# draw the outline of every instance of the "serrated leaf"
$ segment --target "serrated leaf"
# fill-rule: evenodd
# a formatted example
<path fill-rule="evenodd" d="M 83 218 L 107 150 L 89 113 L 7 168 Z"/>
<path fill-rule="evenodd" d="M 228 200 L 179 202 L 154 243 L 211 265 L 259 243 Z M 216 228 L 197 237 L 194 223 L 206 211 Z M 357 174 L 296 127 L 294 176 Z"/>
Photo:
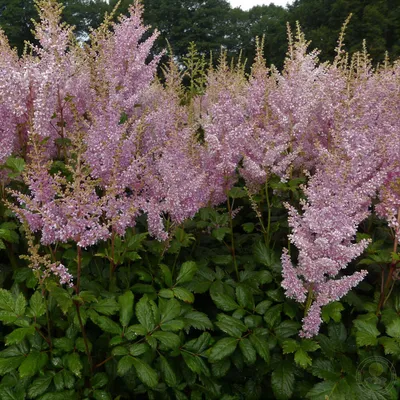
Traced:
<path fill-rule="evenodd" d="M 250 341 L 246 338 L 244 338 L 240 340 L 239 345 L 240 348 L 244 358 L 245 362 L 250 365 L 254 363 L 256 360 L 256 352 L 253 346 Z"/>
<path fill-rule="evenodd" d="M 242 224 L 242 226 L 243 230 L 247 233 L 249 233 L 253 232 L 255 227 L 254 223 L 249 222 L 251 223 L 246 223 Z"/>
<path fill-rule="evenodd" d="M 35 329 L 34 326 L 28 326 L 30 327 L 18 328 L 14 329 L 6 338 L 6 346 L 10 345 L 17 344 L 21 343 L 27 336 L 31 336 L 35 333 Z"/>
<path fill-rule="evenodd" d="M 300 324 L 298 322 L 289 320 L 285 320 L 276 327 L 275 328 L 275 334 L 276 334 L 278 338 L 287 338 L 291 336 L 297 335 L 300 328 Z"/>
<path fill-rule="evenodd" d="M 181 351 L 181 354 L 186 364 L 192 372 L 199 374 L 203 374 L 209 377 L 210 373 L 210 372 L 207 365 L 203 359 L 201 357 L 190 354 L 184 351 Z"/>
<path fill-rule="evenodd" d="M 228 372 L 231 366 L 231 363 L 230 358 L 225 358 L 221 360 L 216 362 L 211 365 L 212 375 L 213 377 L 220 378 L 224 377 Z"/>
<path fill-rule="evenodd" d="M 36 291 L 32 296 L 29 301 L 29 305 L 34 317 L 38 318 L 45 314 L 46 310 L 42 295 L 39 291 Z"/>
<path fill-rule="evenodd" d="M 172 299 L 167 301 L 163 299 L 159 299 L 159 307 L 161 319 L 160 323 L 163 324 L 169 321 L 174 319 L 180 315 L 181 311 L 181 304 L 176 299 Z"/>
<path fill-rule="evenodd" d="M 90 317 L 94 323 L 100 327 L 103 331 L 117 335 L 121 335 L 122 333 L 122 328 L 115 322 L 109 318 L 105 316 L 101 316 L 91 313 Z"/>
<path fill-rule="evenodd" d="M 238 302 L 241 307 L 246 308 L 253 310 L 254 308 L 254 300 L 253 295 L 250 289 L 247 287 L 243 285 L 238 285 L 235 291 Z"/>
<path fill-rule="evenodd" d="M 115 356 L 124 356 L 129 354 L 129 350 L 126 347 L 122 346 L 117 346 L 112 349 L 112 355 Z"/>
<path fill-rule="evenodd" d="M 107 374 L 103 372 L 99 372 L 101 373 L 96 373 L 91 379 L 91 384 L 92 388 L 97 389 L 101 388 L 105 386 L 106 386 L 109 381 Z"/>
<path fill-rule="evenodd" d="M 274 394 L 277 400 L 286 400 L 291 398 L 293 393 L 294 388 L 295 378 L 292 365 L 286 362 L 282 362 L 277 365 L 277 368 L 272 372 L 271 379 L 271 383 Z"/>
<path fill-rule="evenodd" d="M 114 298 L 106 298 L 98 301 L 98 303 L 93 303 L 91 306 L 94 310 L 104 315 L 110 316 L 115 314 L 119 311 L 120 307 L 118 303 L 116 302 Z"/>
<path fill-rule="evenodd" d="M 172 289 L 174 293 L 174 296 L 180 300 L 184 301 L 186 303 L 193 303 L 194 301 L 194 296 L 191 292 L 184 288 L 180 287 L 176 287 Z"/>
<path fill-rule="evenodd" d="M 253 254 L 257 262 L 264 265 L 272 270 L 276 272 L 280 272 L 281 266 L 280 257 L 272 250 L 266 247 L 266 246 L 263 242 L 259 242 L 254 245 L 253 250 Z"/>
<path fill-rule="evenodd" d="M 170 299 L 174 297 L 174 293 L 173 290 L 169 289 L 161 289 L 158 293 L 158 294 L 161 298 Z"/>
<path fill-rule="evenodd" d="M 343 305 L 339 302 L 335 301 L 337 302 L 334 302 L 330 303 L 322 308 L 322 313 L 321 315 L 324 322 L 327 323 L 332 319 L 336 322 L 340 322 L 341 318 L 341 313 L 344 309 Z"/>
<path fill-rule="evenodd" d="M 218 227 L 220 228 L 213 229 L 212 232 L 212 236 L 216 239 L 221 242 L 224 240 L 226 234 L 230 234 L 231 231 L 230 228 L 226 227 Z"/>
<path fill-rule="evenodd" d="M 206 314 L 196 311 L 192 311 L 185 314 L 183 319 L 185 323 L 185 327 L 188 328 L 192 327 L 200 330 L 213 329 L 213 326 L 210 320 Z"/>
<path fill-rule="evenodd" d="M 65 352 L 69 352 L 73 350 L 74 346 L 74 344 L 73 340 L 67 337 L 63 337 L 61 338 L 54 338 L 53 341 L 53 346 L 57 349 L 59 349 Z"/>
<path fill-rule="evenodd" d="M 185 322 L 184 321 L 180 319 L 175 319 L 177 320 L 173 320 L 163 323 L 161 326 L 161 330 L 164 331 L 178 331 L 182 330 L 185 326 Z"/>
<path fill-rule="evenodd" d="M 132 356 L 136 357 L 141 355 L 145 353 L 149 350 L 149 348 L 148 344 L 144 343 L 135 343 L 129 347 L 129 352 Z"/>
<path fill-rule="evenodd" d="M 136 316 L 139 320 L 140 324 L 146 328 L 148 332 L 154 329 L 156 325 L 155 317 L 151 306 L 148 298 L 145 294 L 139 301 L 136 305 Z"/>
<path fill-rule="evenodd" d="M 256 351 L 265 362 L 269 363 L 270 359 L 270 355 L 268 342 L 266 339 L 255 334 L 250 334 L 249 338 L 252 344 Z"/>
<path fill-rule="evenodd" d="M 282 344 L 283 354 L 288 354 L 293 353 L 299 349 L 299 344 L 296 340 L 292 339 L 286 339 Z"/>
<path fill-rule="evenodd" d="M 120 319 L 121 325 L 126 328 L 129 324 L 129 323 L 133 316 L 134 295 L 133 295 L 131 291 L 126 291 L 126 292 L 118 297 L 118 302 L 120 309 Z"/>
<path fill-rule="evenodd" d="M 172 275 L 171 271 L 168 266 L 164 265 L 165 264 L 160 264 L 159 266 L 161 270 L 164 277 L 164 281 L 167 286 L 167 287 L 171 287 L 173 283 L 172 282 Z"/>
<path fill-rule="evenodd" d="M 188 282 L 192 280 L 198 269 L 196 263 L 192 261 L 189 261 L 182 264 L 180 270 L 179 274 L 176 280 L 176 284 L 180 284 Z"/>
<path fill-rule="evenodd" d="M 139 379 L 146 385 L 152 388 L 156 387 L 158 383 L 158 377 L 156 372 L 146 363 L 141 360 L 136 358 L 132 358 L 132 361 Z"/>
<path fill-rule="evenodd" d="M 79 377 L 81 376 L 81 372 L 83 368 L 83 365 L 81 361 L 80 357 L 78 353 L 71 353 L 66 356 L 66 363 L 69 370 L 75 375 Z"/>
<path fill-rule="evenodd" d="M 157 331 L 152 334 L 152 337 L 156 338 L 161 344 L 167 348 L 171 348 L 172 349 L 176 348 L 180 346 L 180 340 L 179 336 L 171 332 L 167 332 Z"/>
<path fill-rule="evenodd" d="M 167 360 L 164 356 L 160 356 L 160 370 L 164 380 L 170 388 L 171 387 L 175 387 L 177 384 L 177 379 L 176 375 L 174 371 L 171 367 Z"/>
<path fill-rule="evenodd" d="M 4 358 L 0 358 L 0 375 L 4 375 L 18 368 L 25 359 L 25 355 L 21 355 L 19 356 L 10 357 Z"/>
<path fill-rule="evenodd" d="M 272 305 L 272 301 L 268 300 L 264 300 L 257 304 L 255 311 L 259 314 L 263 315 L 271 306 Z"/>
<path fill-rule="evenodd" d="M 295 362 L 301 367 L 305 369 L 306 368 L 312 364 L 312 360 L 308 353 L 301 348 L 300 349 L 296 351 L 294 358 Z"/>
<path fill-rule="evenodd" d="M 391 354 L 396 356 L 399 357 L 400 355 L 400 344 L 396 339 L 387 337 L 382 337 L 380 338 L 379 339 L 379 343 L 384 346 L 384 351 L 385 355 Z"/>
<path fill-rule="evenodd" d="M 185 343 L 184 347 L 189 351 L 193 353 L 202 353 L 209 345 L 211 339 L 211 335 L 207 332 L 203 332 L 197 339 L 190 340 L 189 342 Z"/>
<path fill-rule="evenodd" d="M 387 325 L 386 328 L 386 333 L 390 336 L 394 338 L 400 339 L 400 318 L 398 317 Z"/>
<path fill-rule="evenodd" d="M 357 319 L 353 322 L 357 330 L 355 335 L 356 337 L 356 342 L 358 346 L 376 346 L 378 342 L 377 338 L 380 334 L 379 330 L 376 327 L 376 322 L 372 321 L 366 321 L 359 319 Z"/>
<path fill-rule="evenodd" d="M 224 293 L 223 293 L 216 292 L 211 294 L 211 298 L 218 308 L 224 311 L 232 311 L 237 309 L 241 307 L 236 303 L 234 299 L 228 295 Z"/>
<path fill-rule="evenodd" d="M 336 371 L 333 365 L 331 360 L 323 359 L 316 359 L 315 361 L 314 359 L 312 366 L 311 371 L 313 375 L 321 379 L 328 380 L 335 380 L 340 378 L 341 373 Z"/>
<path fill-rule="evenodd" d="M 241 198 L 246 198 L 247 196 L 247 195 L 246 191 L 242 188 L 236 187 L 234 187 L 230 189 L 228 194 L 229 194 L 230 197 L 234 199 Z"/>
<path fill-rule="evenodd" d="M 315 351 L 320 348 L 319 344 L 312 340 L 308 339 L 303 339 L 300 344 L 301 348 L 305 351 L 307 352 L 311 352 Z"/>
<path fill-rule="evenodd" d="M 45 366 L 48 360 L 48 357 L 46 353 L 42 353 L 37 351 L 31 351 L 24 360 L 19 367 L 20 378 L 23 378 L 33 376 Z"/>
<path fill-rule="evenodd" d="M 217 317 L 218 322 L 214 324 L 221 330 L 229 335 L 234 337 L 239 338 L 243 335 L 241 334 L 245 332 L 248 330 L 246 326 L 239 320 L 230 316 L 223 314 L 218 314 Z"/>
<path fill-rule="evenodd" d="M 145 336 L 147 332 L 146 328 L 143 325 L 137 324 L 130 326 L 126 329 L 125 336 L 128 340 L 133 340 L 137 338 L 135 337 L 141 336 Z"/>
<path fill-rule="evenodd" d="M 209 362 L 215 362 L 221 360 L 226 357 L 227 357 L 232 354 L 235 350 L 238 344 L 238 339 L 234 338 L 223 338 L 218 341 L 211 349 L 209 356 Z"/>
<path fill-rule="evenodd" d="M 13 298 L 10 292 L 4 289 L 0 289 L 0 309 L 7 311 L 14 312 L 15 308 L 15 303 Z"/>
<path fill-rule="evenodd" d="M 33 381 L 28 390 L 28 396 L 31 398 L 35 398 L 42 394 L 46 391 L 50 384 L 53 378 L 53 374 L 45 374 L 47 375 L 38 378 Z"/>
<path fill-rule="evenodd" d="M 111 396 L 107 391 L 101 390 L 94 390 L 93 392 L 93 396 L 95 400 L 112 400 Z"/>
<path fill-rule="evenodd" d="M 128 355 L 127 355 L 123 357 L 118 361 L 117 370 L 117 374 L 121 376 L 124 376 L 133 366 L 134 365 L 133 360 L 134 360 L 132 356 Z"/>
<path fill-rule="evenodd" d="M 1 228 L 0 229 L 0 239 L 10 243 L 18 243 L 19 241 L 19 237 L 18 233 L 12 230 Z"/>
<path fill-rule="evenodd" d="M 266 311 L 264 315 L 264 319 L 267 324 L 269 327 L 273 327 L 280 319 L 281 311 L 282 313 L 283 308 L 282 304 L 278 304 L 271 307 Z"/>

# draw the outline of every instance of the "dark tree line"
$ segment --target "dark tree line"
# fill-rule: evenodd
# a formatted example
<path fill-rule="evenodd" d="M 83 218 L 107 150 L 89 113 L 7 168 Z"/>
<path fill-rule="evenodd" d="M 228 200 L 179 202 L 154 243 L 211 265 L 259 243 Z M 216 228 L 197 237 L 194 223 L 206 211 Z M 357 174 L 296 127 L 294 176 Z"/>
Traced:
<path fill-rule="evenodd" d="M 361 49 L 363 39 L 366 39 L 368 50 L 375 61 L 382 61 L 386 49 L 392 58 L 400 57 L 400 2 L 396 0 L 296 0 L 287 9 L 274 5 L 254 7 L 247 12 L 237 8 L 232 9 L 227 0 L 141 0 L 145 8 L 144 18 L 146 23 L 159 30 L 161 34 L 157 44 L 157 48 L 165 48 L 167 38 L 178 58 L 184 56 L 190 42 L 195 42 L 200 53 L 208 55 L 211 51 L 215 54 L 219 53 L 221 46 L 232 56 L 237 56 L 241 50 L 244 58 L 250 61 L 254 58 L 255 37 L 265 35 L 264 50 L 268 62 L 281 68 L 287 46 L 286 21 L 293 25 L 299 21 L 308 39 L 312 41 L 311 47 L 318 47 L 321 51 L 321 60 L 331 60 L 334 56 L 334 51 L 341 26 L 349 14 L 353 14 L 346 33 L 346 47 L 348 51 L 353 52 Z M 11 45 L 22 51 L 25 40 L 33 41 L 31 18 L 38 18 L 33 0 L 0 0 L 0 25 L 9 38 Z M 77 37 L 86 38 L 89 26 L 97 27 L 102 20 L 105 12 L 112 10 L 118 0 L 105 1 L 101 0 L 64 0 L 64 19 L 68 24 L 76 26 Z M 126 13 L 131 0 L 122 0 L 117 13 Z"/>

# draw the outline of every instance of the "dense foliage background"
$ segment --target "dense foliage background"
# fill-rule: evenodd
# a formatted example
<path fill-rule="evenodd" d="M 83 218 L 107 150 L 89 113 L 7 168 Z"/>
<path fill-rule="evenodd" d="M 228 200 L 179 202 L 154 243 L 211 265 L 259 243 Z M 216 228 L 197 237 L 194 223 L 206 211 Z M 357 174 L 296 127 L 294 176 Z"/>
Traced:
<path fill-rule="evenodd" d="M 145 8 L 144 22 L 159 30 L 161 35 L 157 43 L 157 49 L 166 48 L 168 39 L 175 55 L 181 58 L 186 55 L 189 42 L 195 42 L 200 53 L 204 53 L 208 59 L 210 51 L 218 54 L 221 46 L 227 49 L 230 55 L 238 57 L 240 50 L 247 59 L 249 68 L 255 55 L 255 37 L 265 35 L 264 52 L 268 62 L 282 68 L 287 45 L 286 21 L 294 24 L 298 20 L 308 39 L 312 41 L 311 48 L 321 49 L 321 60 L 333 60 L 336 42 L 342 25 L 350 13 L 353 15 L 347 30 L 346 44 L 351 52 L 360 51 L 363 39 L 367 41 L 369 51 L 375 62 L 382 61 L 386 50 L 393 60 L 400 55 L 400 6 L 398 0 L 297 0 L 286 9 L 275 5 L 257 6 L 247 11 L 236 8 L 232 9 L 226 0 L 142 0 Z M 12 46 L 16 46 L 22 52 L 25 40 L 35 40 L 31 32 L 33 26 L 31 19 L 38 19 L 33 0 L 0 0 L 0 25 L 5 32 Z M 110 12 L 115 7 L 117 0 L 70 0 L 60 2 L 65 5 L 64 20 L 71 25 L 76 26 L 75 32 L 78 37 L 86 38 L 90 27 L 98 28 L 106 11 Z M 130 0 L 122 0 L 117 12 L 127 13 Z"/>
<path fill-rule="evenodd" d="M 288 10 L 277 7 L 256 7 L 248 12 L 230 10 L 226 3 L 149 2 L 143 18 L 162 30 L 159 37 L 145 30 L 139 5 L 114 25 L 115 15 L 100 23 L 104 2 L 66 2 L 65 18 L 76 25 L 78 36 L 85 37 L 89 24 L 99 25 L 84 47 L 76 43 L 70 28 L 60 23 L 61 7 L 53 0 L 38 1 L 41 22 L 35 25 L 33 43 L 21 57 L 10 48 L 6 36 L 0 33 L 0 378 L 0 400 L 220 399 L 224 400 L 285 399 L 337 400 L 345 399 L 398 400 L 400 387 L 400 291 L 399 287 L 400 151 L 400 64 L 383 58 L 380 45 L 396 54 L 398 6 L 385 2 L 346 2 L 347 8 L 337 2 L 296 1 Z M 12 28 L 17 15 L 29 29 L 30 2 L 4 2 L 0 20 L 13 45 L 23 46 L 21 38 Z M 304 29 L 312 38 L 325 37 L 317 46 L 333 45 L 325 53 L 333 62 L 322 64 L 298 25 L 289 36 L 289 45 L 283 45 L 286 29 L 281 19 L 304 18 Z M 350 10 L 357 28 L 348 28 L 347 48 L 362 50 L 351 55 L 344 50 L 344 31 L 333 40 L 329 26 L 337 31 Z M 250 75 L 240 60 L 229 64 L 229 55 L 242 47 L 253 59 Z M 169 36 L 178 57 L 161 64 L 164 35 Z M 356 41 L 375 30 L 370 39 L 371 53 L 384 62 L 376 69 L 367 49 Z M 275 53 L 282 72 L 266 66 L 263 48 Z M 208 64 L 203 53 L 217 49 L 221 42 L 229 50 Z M 321 27 L 315 14 L 316 4 L 326 7 Z M 250 38 L 268 26 L 265 41 Z M 282 39 L 275 37 L 274 30 L 282 31 Z M 213 32 L 205 42 L 204 31 Z M 369 18 L 382 24 L 368 24 Z"/>

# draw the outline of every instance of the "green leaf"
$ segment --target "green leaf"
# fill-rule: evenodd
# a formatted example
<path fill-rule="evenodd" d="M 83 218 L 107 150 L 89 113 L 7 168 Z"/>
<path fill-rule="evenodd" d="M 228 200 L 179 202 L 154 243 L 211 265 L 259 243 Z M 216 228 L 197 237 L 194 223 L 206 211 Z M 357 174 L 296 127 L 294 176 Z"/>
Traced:
<path fill-rule="evenodd" d="M 356 328 L 356 342 L 358 346 L 376 346 L 378 342 L 377 338 L 380 334 L 379 330 L 376 327 L 376 321 L 372 320 L 367 321 L 359 319 L 355 319 L 353 323 Z"/>
<path fill-rule="evenodd" d="M 167 301 L 163 299 L 159 299 L 159 307 L 161 319 L 161 324 L 165 324 L 164 323 L 174 319 L 180 315 L 181 311 L 181 304 L 176 299 L 172 299 Z"/>
<path fill-rule="evenodd" d="M 201 353 L 208 347 L 211 340 L 211 336 L 208 332 L 204 332 L 196 339 L 191 340 L 184 345 L 185 348 L 189 351 L 193 353 L 197 353 L 197 354 Z"/>
<path fill-rule="evenodd" d="M 81 376 L 81 372 L 83 367 L 80 357 L 78 353 L 71 353 L 66 356 L 66 363 L 69 370 L 74 374 L 79 377 Z"/>
<path fill-rule="evenodd" d="M 286 339 L 282 344 L 283 354 L 288 354 L 293 353 L 298 350 L 300 346 L 298 342 L 296 340 L 292 339 Z"/>
<path fill-rule="evenodd" d="M 251 223 L 246 223 L 242 224 L 242 226 L 243 230 L 247 233 L 251 233 L 253 232 L 255 227 L 254 223 L 249 222 Z"/>
<path fill-rule="evenodd" d="M 93 395 L 93 396 L 95 400 L 112 400 L 111 396 L 107 391 L 101 390 L 94 390 Z"/>
<path fill-rule="evenodd" d="M 333 365 L 331 360 L 323 359 L 316 359 L 315 361 L 314 359 L 312 366 L 311 371 L 314 376 L 316 376 L 321 379 L 328 380 L 335 380 L 339 379 L 341 375 L 340 370 L 339 371 L 335 371 L 335 369 Z"/>
<path fill-rule="evenodd" d="M 4 375 L 18 368 L 25 359 L 26 357 L 23 355 L 19 356 L 17 356 L 4 358 L 0 358 L 0 375 Z"/>
<path fill-rule="evenodd" d="M 73 340 L 67 337 L 64 337 L 60 338 L 54 338 L 53 340 L 53 344 L 56 349 L 59 349 L 64 351 L 65 352 L 70 352 L 72 351 L 74 347 L 74 343 Z"/>
<path fill-rule="evenodd" d="M 212 376 L 218 378 L 224 377 L 228 372 L 231 366 L 231 363 L 230 358 L 225 358 L 212 364 L 211 369 L 212 367 Z"/>
<path fill-rule="evenodd" d="M 17 328 L 12 331 L 6 338 L 6 346 L 10 345 L 17 344 L 21 343 L 25 338 L 27 336 L 33 335 L 35 333 L 35 329 L 33 325 L 25 328 Z"/>
<path fill-rule="evenodd" d="M 272 373 L 271 378 L 271 383 L 274 394 L 277 400 L 286 400 L 292 397 L 294 388 L 295 378 L 292 367 L 291 363 L 285 362 L 280 362 L 277 367 Z"/>
<path fill-rule="evenodd" d="M 30 308 L 34 317 L 38 318 L 45 314 L 46 310 L 42 295 L 39 291 L 36 291 L 31 297 L 29 302 Z"/>
<path fill-rule="evenodd" d="M 164 346 L 167 348 L 171 348 L 172 349 L 176 348 L 180 346 L 180 340 L 179 336 L 171 332 L 167 332 L 157 331 L 151 335 L 155 338 Z"/>
<path fill-rule="evenodd" d="M 69 309 L 73 306 L 73 302 L 71 296 L 68 292 L 68 291 L 60 287 L 50 287 L 49 291 L 51 295 L 56 301 L 58 305 L 65 315 L 67 313 Z"/>
<path fill-rule="evenodd" d="M 50 384 L 53 378 L 53 374 L 48 373 L 44 376 L 40 377 L 33 381 L 28 390 L 28 396 L 31 398 L 35 398 L 42 394 L 46 391 Z"/>
<path fill-rule="evenodd" d="M 91 379 L 91 384 L 92 388 L 97 389 L 101 388 L 107 385 L 109 381 L 108 376 L 106 373 L 102 372 L 98 373 L 96 373 Z"/>
<path fill-rule="evenodd" d="M 9 311 L 14 312 L 15 308 L 15 303 L 13 298 L 10 292 L 4 289 L 0 289 L 0 309 L 7 311 Z"/>
<path fill-rule="evenodd" d="M 210 320 L 206 314 L 196 311 L 187 312 L 184 316 L 185 327 L 188 328 L 192 327 L 199 330 L 213 329 L 213 326 Z"/>
<path fill-rule="evenodd" d="M 275 332 L 278 338 L 287 338 L 291 336 L 297 335 L 300 328 L 300 324 L 298 322 L 289 320 L 285 320 L 276 327 L 275 328 Z"/>
<path fill-rule="evenodd" d="M 232 311 L 237 309 L 241 307 L 235 302 L 233 298 L 226 294 L 218 292 L 216 292 L 211 294 L 211 298 L 218 308 L 224 311 Z"/>
<path fill-rule="evenodd" d="M 147 332 L 146 328 L 144 326 L 137 324 L 128 327 L 125 333 L 125 337 L 129 340 L 133 340 L 137 338 L 139 336 L 145 336 Z"/>
<path fill-rule="evenodd" d="M 259 242 L 253 246 L 253 251 L 254 257 L 257 262 L 264 265 L 272 270 L 276 272 L 281 272 L 281 267 L 280 256 L 275 253 L 271 249 L 267 248 L 263 242 Z"/>
<path fill-rule="evenodd" d="M 322 318 L 325 323 L 327 323 L 332 319 L 336 322 L 340 322 L 341 318 L 341 313 L 344 309 L 343 305 L 339 302 L 335 301 L 337 302 L 334 302 L 330 303 L 322 308 Z"/>
<path fill-rule="evenodd" d="M 124 356 L 129 354 L 129 352 L 127 348 L 123 346 L 117 346 L 112 349 L 112 355 L 115 356 Z"/>
<path fill-rule="evenodd" d="M 267 324 L 269 327 L 273 327 L 280 319 L 281 311 L 282 313 L 283 308 L 282 304 L 278 304 L 271 307 L 266 311 L 264 315 L 264 319 Z"/>
<path fill-rule="evenodd" d="M 201 357 L 190 354 L 184 351 L 181 351 L 181 354 L 186 364 L 192 372 L 199 374 L 203 374 L 207 376 L 210 376 L 210 372 L 206 363 L 205 362 Z"/>
<path fill-rule="evenodd" d="M 326 398 L 331 399 L 337 390 L 338 383 L 335 381 L 324 381 L 318 383 L 308 392 L 306 397 L 309 399 L 315 400 L 326 399 Z M 335 400 L 336 398 L 345 400 L 345 397 L 338 397 L 334 396 Z"/>
<path fill-rule="evenodd" d="M 234 199 L 240 198 L 244 198 L 247 197 L 247 194 L 245 190 L 241 188 L 237 187 L 234 187 L 230 189 L 228 194 L 229 194 L 230 197 Z"/>
<path fill-rule="evenodd" d="M 216 239 L 221 242 L 224 240 L 225 235 L 230 233 L 231 232 L 230 228 L 226 227 L 218 227 L 220 228 L 213 229 L 212 232 L 212 236 Z"/>
<path fill-rule="evenodd" d="M 386 326 L 386 331 L 388 335 L 394 338 L 400 339 L 400 318 L 397 318 L 394 320 Z"/>
<path fill-rule="evenodd" d="M 304 369 L 311 365 L 312 365 L 312 360 L 308 353 L 301 348 L 300 349 L 296 351 L 294 358 L 295 362 Z"/>
<path fill-rule="evenodd" d="M 7 242 L 14 243 L 18 243 L 19 241 L 19 237 L 18 233 L 12 230 L 4 229 L 5 228 L 0 228 L 0 239 L 4 240 Z"/>
<path fill-rule="evenodd" d="M 127 355 L 123 357 L 118 361 L 117 369 L 117 373 L 119 376 L 123 376 L 128 373 L 129 370 L 133 367 L 134 363 L 133 361 L 134 359 L 132 356 L 128 355 Z"/>
<path fill-rule="evenodd" d="M 254 300 L 253 295 L 250 289 L 246 286 L 242 285 L 237 285 L 235 293 L 236 293 L 236 297 L 240 306 L 244 308 L 249 308 L 247 309 L 253 310 L 255 305 L 254 304 Z"/>
<path fill-rule="evenodd" d="M 250 341 L 246 338 L 244 338 L 240 340 L 239 345 L 240 348 L 244 358 L 245 362 L 250 365 L 256 362 L 256 352 L 253 346 Z"/>
<path fill-rule="evenodd" d="M 134 296 L 131 291 L 126 291 L 126 292 L 118 297 L 118 301 L 120 309 L 120 320 L 121 324 L 123 327 L 127 327 L 133 315 Z"/>
<path fill-rule="evenodd" d="M 384 348 L 385 355 L 391 354 L 396 356 L 399 357 L 400 355 L 400 344 L 397 339 L 386 337 L 381 337 L 380 339 L 379 337 L 379 342 Z"/>
<path fill-rule="evenodd" d="M 217 317 L 218 322 L 215 323 L 216 326 L 224 332 L 231 336 L 238 338 L 239 338 L 243 335 L 241 334 L 247 331 L 247 327 L 239 320 L 230 316 L 223 314 L 218 314 Z"/>
<path fill-rule="evenodd" d="M 25 162 L 23 158 L 10 156 L 11 157 L 8 157 L 5 163 L 6 166 L 16 173 L 22 173 L 25 167 Z"/>
<path fill-rule="evenodd" d="M 192 261 L 189 261 L 182 264 L 179 274 L 176 280 L 176 284 L 180 284 L 188 282 L 190 282 L 193 278 L 198 269 L 196 263 Z"/>
<path fill-rule="evenodd" d="M 33 376 L 43 368 L 46 364 L 48 360 L 48 357 L 46 353 L 42 353 L 37 351 L 31 351 L 24 360 L 19 367 L 20 378 L 23 378 Z"/>
<path fill-rule="evenodd" d="M 170 299 L 174 297 L 174 293 L 173 290 L 169 289 L 161 289 L 158 293 L 158 294 L 161 298 Z"/>
<path fill-rule="evenodd" d="M 223 338 L 218 341 L 211 349 L 209 356 L 209 362 L 215 362 L 221 360 L 226 357 L 227 357 L 232 354 L 235 350 L 238 344 L 238 339 L 234 338 Z"/>
<path fill-rule="evenodd" d="M 156 325 L 155 317 L 147 295 L 144 295 L 136 305 L 136 315 L 141 325 L 142 325 L 146 328 L 148 332 L 154 329 Z"/>
<path fill-rule="evenodd" d="M 177 378 L 175 373 L 171 367 L 167 360 L 164 356 L 160 356 L 160 370 L 163 378 L 169 387 L 175 387 L 177 384 Z"/>
<path fill-rule="evenodd" d="M 167 287 L 171 287 L 173 285 L 172 280 L 172 275 L 171 271 L 168 266 L 164 265 L 165 264 L 160 264 L 159 266 L 162 272 L 164 277 L 164 281 L 167 286 Z"/>
<path fill-rule="evenodd" d="M 320 348 L 319 344 L 312 340 L 308 339 L 303 339 L 300 344 L 301 348 L 306 351 L 309 352 L 311 352 L 315 351 Z"/>
<path fill-rule="evenodd" d="M 109 318 L 104 316 L 100 316 L 97 314 L 92 313 L 91 312 L 90 317 L 94 323 L 100 327 L 103 331 L 117 335 L 121 335 L 122 333 L 122 328 L 115 322 Z"/>
<path fill-rule="evenodd" d="M 182 330 L 185 326 L 185 322 L 181 319 L 175 319 L 177 320 L 172 320 L 162 324 L 161 326 L 161 330 L 164 331 L 168 332 L 171 331 L 178 331 Z"/>
<path fill-rule="evenodd" d="M 253 346 L 262 359 L 264 359 L 265 362 L 269 363 L 270 359 L 270 355 L 268 342 L 266 339 L 255 334 L 250 334 L 249 338 Z"/>
<path fill-rule="evenodd" d="M 91 306 L 94 310 L 102 314 L 109 316 L 116 314 L 120 309 L 120 305 L 116 302 L 114 298 L 104 298 L 106 299 L 102 299 L 97 303 L 93 303 Z"/>
<path fill-rule="evenodd" d="M 184 288 L 180 287 L 176 287 L 172 289 L 175 297 L 185 302 L 186 303 L 193 303 L 194 301 L 194 296 L 191 292 Z"/>
<path fill-rule="evenodd" d="M 132 361 L 137 373 L 138 377 L 143 383 L 149 387 L 153 388 L 157 386 L 158 382 L 158 377 L 156 372 L 146 363 L 141 360 L 136 358 L 132 358 Z"/>
<path fill-rule="evenodd" d="M 268 300 L 261 301 L 263 302 L 258 303 L 255 309 L 255 311 L 259 314 L 263 315 L 271 306 L 272 305 L 272 301 Z"/>
<path fill-rule="evenodd" d="M 131 345 L 129 348 L 129 352 L 132 356 L 136 357 L 141 355 L 148 351 L 149 349 L 149 348 L 148 344 L 144 343 L 138 343 Z"/>

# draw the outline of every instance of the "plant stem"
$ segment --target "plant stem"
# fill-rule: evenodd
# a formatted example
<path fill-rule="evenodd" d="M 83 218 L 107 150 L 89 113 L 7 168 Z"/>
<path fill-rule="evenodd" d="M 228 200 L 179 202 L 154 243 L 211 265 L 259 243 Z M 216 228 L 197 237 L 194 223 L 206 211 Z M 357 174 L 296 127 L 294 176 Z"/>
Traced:
<path fill-rule="evenodd" d="M 267 226 L 266 235 L 266 244 L 267 248 L 269 248 L 270 240 L 270 235 L 271 217 L 271 206 L 269 197 L 268 186 L 268 180 L 265 185 L 265 191 L 267 204 L 268 210 L 267 216 L 268 216 Z"/>
<path fill-rule="evenodd" d="M 235 251 L 235 244 L 234 239 L 233 224 L 232 211 L 229 194 L 227 192 L 227 203 L 229 218 L 230 227 L 231 239 L 231 252 L 232 256 L 237 279 L 239 280 L 239 273 L 238 268 Z"/>

